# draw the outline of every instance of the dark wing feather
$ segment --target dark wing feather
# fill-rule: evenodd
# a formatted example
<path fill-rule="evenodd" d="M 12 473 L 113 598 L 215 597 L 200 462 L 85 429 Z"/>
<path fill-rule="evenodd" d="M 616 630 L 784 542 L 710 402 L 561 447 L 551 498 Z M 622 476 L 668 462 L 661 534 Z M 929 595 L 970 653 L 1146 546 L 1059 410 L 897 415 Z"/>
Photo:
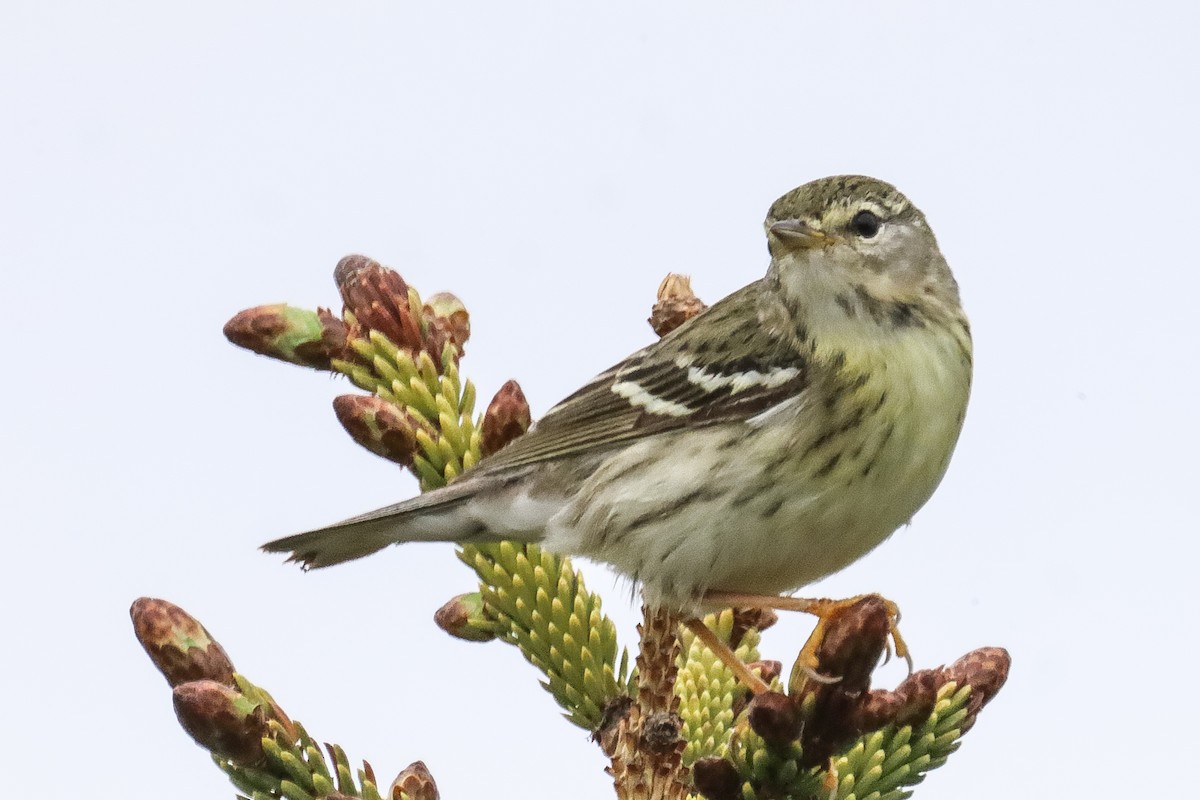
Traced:
<path fill-rule="evenodd" d="M 794 328 L 789 328 L 774 296 L 757 282 L 731 295 L 654 344 L 638 352 L 603 373 L 550 410 L 529 432 L 478 465 L 480 472 L 498 471 L 624 444 L 648 436 L 683 428 L 733 421 L 743 421 L 801 393 L 809 383 L 805 340 Z M 735 386 L 733 377 L 751 375 L 750 381 Z M 750 354 L 730 359 L 729 352 Z"/>

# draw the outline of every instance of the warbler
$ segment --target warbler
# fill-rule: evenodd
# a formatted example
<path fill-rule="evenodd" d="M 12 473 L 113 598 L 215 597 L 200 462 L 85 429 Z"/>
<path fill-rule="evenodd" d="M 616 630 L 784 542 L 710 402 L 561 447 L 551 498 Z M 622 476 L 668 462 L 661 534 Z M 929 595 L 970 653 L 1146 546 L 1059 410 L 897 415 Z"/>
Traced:
<path fill-rule="evenodd" d="M 764 221 L 771 262 L 765 275 L 604 372 L 551 409 L 527 433 L 470 469 L 448 486 L 334 525 L 270 542 L 263 549 L 286 553 L 309 569 L 363 557 L 393 543 L 420 541 L 477 542 L 507 540 L 541 543 L 547 550 L 603 561 L 638 583 L 648 604 L 694 615 L 713 599 L 775 598 L 843 568 L 880 544 L 926 503 L 946 471 L 964 419 L 972 376 L 972 339 L 955 280 L 922 213 L 892 185 L 865 176 L 834 176 L 805 184 L 776 200 Z"/>

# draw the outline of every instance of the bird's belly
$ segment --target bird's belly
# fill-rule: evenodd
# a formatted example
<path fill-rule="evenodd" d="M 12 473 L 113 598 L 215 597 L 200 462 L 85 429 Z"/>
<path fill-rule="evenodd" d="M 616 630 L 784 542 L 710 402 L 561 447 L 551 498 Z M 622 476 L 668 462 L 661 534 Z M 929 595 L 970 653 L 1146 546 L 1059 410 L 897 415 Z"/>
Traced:
<path fill-rule="evenodd" d="M 812 436 L 791 438 L 770 427 L 720 426 L 639 443 L 615 455 L 588 479 L 573 501 L 549 522 L 546 543 L 551 549 L 600 560 L 642 583 L 647 602 L 694 610 L 698 598 L 708 590 L 771 594 L 794 590 L 839 570 L 866 554 L 912 517 L 939 484 L 960 430 L 967 386 L 938 382 L 909 392 L 890 387 L 869 417 L 819 447 Z"/>
<path fill-rule="evenodd" d="M 923 504 L 940 478 L 941 469 L 923 469 L 904 451 L 912 442 L 894 434 L 877 455 L 874 468 L 864 477 L 861 465 L 835 469 L 819 479 L 800 482 L 770 480 L 762 466 L 748 462 L 705 470 L 699 457 L 674 463 L 676 468 L 634 481 L 596 482 L 586 502 L 578 500 L 551 521 L 546 542 L 551 549 L 605 561 L 642 584 L 648 602 L 683 608 L 693 607 L 698 597 L 709 590 L 772 594 L 793 590 L 841 569 L 882 542 Z M 944 454 L 925 454 L 943 462 Z"/>
<path fill-rule="evenodd" d="M 748 505 L 744 516 L 721 541 L 723 550 L 715 560 L 704 589 L 761 594 L 788 592 L 837 572 L 867 554 L 908 521 L 932 494 L 943 473 L 949 448 L 932 448 L 894 431 L 885 443 L 876 441 L 885 434 L 876 431 L 865 442 L 867 448 L 880 444 L 870 464 L 848 455 L 864 442 L 850 442 L 838 464 L 824 476 L 810 476 L 800 491 L 782 486 Z"/>

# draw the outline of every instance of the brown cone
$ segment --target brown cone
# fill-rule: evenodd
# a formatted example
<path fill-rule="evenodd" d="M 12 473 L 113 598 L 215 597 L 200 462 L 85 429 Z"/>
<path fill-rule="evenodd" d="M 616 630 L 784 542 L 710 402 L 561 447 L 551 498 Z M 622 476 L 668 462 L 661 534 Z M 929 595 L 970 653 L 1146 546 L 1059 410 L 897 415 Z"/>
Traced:
<path fill-rule="evenodd" d="M 411 800 L 439 800 L 439 793 L 432 775 L 422 761 L 415 761 L 399 773 L 393 782 L 387 796 L 393 800 L 401 800 L 401 792 Z"/>
<path fill-rule="evenodd" d="M 200 680 L 181 684 L 174 689 L 173 697 L 176 714 L 181 726 L 200 745 L 217 755 L 226 757 L 241 765 L 254 765 L 263 759 L 262 739 L 267 735 L 268 729 L 263 709 L 250 701 L 237 690 L 211 680 Z"/>
<path fill-rule="evenodd" d="M 786 745 L 799 737 L 801 732 L 802 720 L 797 708 L 788 696 L 778 692 L 769 691 L 756 695 L 750 702 L 748 712 L 748 721 L 752 729 L 762 737 L 767 743 L 781 746 Z"/>
<path fill-rule="evenodd" d="M 398 273 L 365 256 L 353 255 L 342 258 L 336 267 L 334 276 L 346 310 L 353 314 L 358 329 L 347 331 L 350 338 L 360 338 L 373 329 L 383 334 L 396 346 L 414 353 L 421 349 L 424 342 L 420 322 L 414 319 L 410 307 L 408 286 Z"/>
<path fill-rule="evenodd" d="M 447 292 L 441 292 L 433 295 L 426 299 L 422 310 L 427 326 L 427 343 L 426 348 L 438 363 L 446 342 L 452 344 L 459 358 L 463 355 L 465 343 L 469 340 L 471 331 L 469 314 L 463 302 L 456 296 Z"/>
<path fill-rule="evenodd" d="M 826 677 L 839 679 L 831 683 L 810 679 L 804 680 L 793 699 L 797 708 L 802 708 L 803 729 L 799 738 L 803 753 L 803 762 L 809 766 L 824 764 L 832 754 L 864 731 L 861 708 L 869 697 L 870 676 L 885 648 L 889 633 L 890 617 L 886 601 L 877 595 L 868 595 L 826 617 L 824 634 L 815 651 L 818 672 Z"/>
<path fill-rule="evenodd" d="M 227 654 L 198 621 L 181 608 L 167 601 L 155 598 L 140 598 L 131 605 L 130 614 L 136 636 L 151 659 L 171 686 L 201 679 L 209 679 L 227 686 L 234 686 L 234 668 Z"/>
<path fill-rule="evenodd" d="M 737 800 L 742 797 L 742 779 L 734 765 L 725 758 L 710 756 L 698 760 L 692 767 L 694 788 L 708 800 Z"/>
<path fill-rule="evenodd" d="M 351 438 L 370 452 L 403 466 L 411 465 L 418 446 L 415 437 L 415 432 L 423 424 L 404 409 L 376 395 L 343 395 L 334 399 L 333 404 L 336 416 Z"/>
<path fill-rule="evenodd" d="M 661 337 L 669 333 L 691 318 L 705 310 L 707 306 L 695 296 L 690 285 L 690 276 L 671 273 L 664 278 L 659 287 L 655 304 L 648 322 L 656 333 Z"/>
<path fill-rule="evenodd" d="M 283 303 L 258 306 L 239 312 L 224 325 L 223 333 L 231 343 L 259 354 L 303 366 L 325 370 L 331 369 L 330 355 L 323 342 L 321 332 L 311 312 L 293 308 Z"/>
<path fill-rule="evenodd" d="M 947 680 L 955 681 L 959 686 L 966 684 L 971 686 L 972 690 L 968 703 L 968 717 L 973 718 L 996 695 L 1006 682 L 1011 665 L 1011 657 L 1006 649 L 998 647 L 984 647 L 973 651 L 963 656 L 945 669 Z"/>
<path fill-rule="evenodd" d="M 529 405 L 518 383 L 514 380 L 508 380 L 491 400 L 483 419 L 481 433 L 481 452 L 486 456 L 496 452 L 514 439 L 526 432 L 531 424 L 531 413 Z"/>

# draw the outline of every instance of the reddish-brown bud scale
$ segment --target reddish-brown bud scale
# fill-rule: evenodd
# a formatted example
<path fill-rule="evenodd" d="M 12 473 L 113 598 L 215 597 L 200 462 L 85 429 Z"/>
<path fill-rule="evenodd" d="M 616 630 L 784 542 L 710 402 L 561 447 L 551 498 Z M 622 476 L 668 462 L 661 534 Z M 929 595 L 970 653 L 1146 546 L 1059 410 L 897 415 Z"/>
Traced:
<path fill-rule="evenodd" d="M 748 721 L 752 729 L 771 745 L 786 745 L 799 737 L 802 725 L 802 719 L 793 701 L 784 694 L 772 691 L 756 695 L 750 702 L 748 710 Z"/>
<path fill-rule="evenodd" d="M 874 730 L 889 725 L 915 725 L 927 719 L 935 707 L 938 691 L 947 683 L 943 668 L 928 670 L 920 670 L 909 675 L 894 691 L 874 690 L 867 694 L 855 712 L 855 727 L 862 731 Z"/>
<path fill-rule="evenodd" d="M 862 701 L 854 712 L 854 723 L 852 727 L 863 732 L 877 730 L 886 726 L 898 718 L 904 707 L 904 699 L 894 691 L 880 689 L 871 691 L 865 695 Z"/>
<path fill-rule="evenodd" d="M 447 292 L 440 292 L 433 295 L 426 299 L 422 311 L 426 324 L 426 348 L 438 364 L 445 344 L 451 343 L 459 358 L 465 353 L 465 343 L 469 340 L 471 331 L 469 314 L 463 302 L 456 296 Z"/>
<path fill-rule="evenodd" d="M 317 307 L 317 316 L 321 326 L 321 339 L 323 347 L 331 359 L 335 358 L 346 361 L 352 360 L 354 356 L 353 351 L 347 346 L 347 327 L 344 321 L 327 308 Z"/>
<path fill-rule="evenodd" d="M 450 635 L 468 641 L 489 641 L 496 638 L 495 624 L 487 615 L 486 607 L 479 593 L 475 592 L 454 597 L 435 612 L 434 619 L 436 625 Z"/>
<path fill-rule="evenodd" d="M 247 309 L 238 313 L 225 324 L 222 332 L 231 343 L 259 354 L 302 366 L 327 370 L 331 368 L 329 352 L 322 340 L 321 324 L 310 311 L 290 307 L 285 304 L 270 304 Z"/>
<path fill-rule="evenodd" d="M 708 800 L 739 800 L 742 796 L 742 779 L 734 765 L 726 759 L 713 756 L 698 759 L 692 768 L 694 788 Z"/>
<path fill-rule="evenodd" d="M 181 726 L 198 744 L 217 755 L 229 758 L 238 764 L 251 765 L 260 762 L 263 757 L 262 739 L 268 734 L 266 717 L 261 707 L 253 703 L 234 689 L 211 680 L 200 680 L 181 684 L 173 689 L 173 697 L 176 714 Z"/>
<path fill-rule="evenodd" d="M 349 330 L 348 336 L 359 339 L 372 330 L 382 333 L 396 346 L 414 353 L 421 349 L 424 342 L 420 322 L 414 319 L 410 310 L 407 284 L 398 273 L 365 256 L 349 255 L 340 260 L 335 270 L 334 277 L 343 300 L 345 310 L 353 314 L 358 330 Z"/>
<path fill-rule="evenodd" d="M 893 718 L 888 721 L 900 725 L 914 725 L 928 718 L 935 706 L 939 690 L 948 682 L 943 668 L 920 670 L 912 673 L 898 686 L 895 692 L 902 701 Z"/>
<path fill-rule="evenodd" d="M 415 761 L 399 773 L 393 782 L 387 796 L 393 800 L 401 800 L 402 793 L 412 800 L 439 800 L 439 793 L 433 777 L 423 762 Z"/>
<path fill-rule="evenodd" d="M 972 651 L 945 668 L 946 680 L 956 682 L 959 686 L 970 685 L 972 689 L 968 704 L 968 717 L 973 718 L 1000 690 L 1006 682 L 1011 665 L 1011 657 L 1006 649 L 998 647 L 985 647 Z"/>
<path fill-rule="evenodd" d="M 690 285 L 690 276 L 671 273 L 666 276 L 658 288 L 657 299 L 648 322 L 656 333 L 661 337 L 669 333 L 691 318 L 706 310 L 707 306 L 695 296 Z"/>
<path fill-rule="evenodd" d="M 167 601 L 154 598 L 140 598 L 131 605 L 130 614 L 136 636 L 151 659 L 171 686 L 201 679 L 209 679 L 228 686 L 234 686 L 234 668 L 227 654 L 200 623 L 181 608 Z"/>
<path fill-rule="evenodd" d="M 851 691 L 864 691 L 870 687 L 870 675 L 877 665 L 887 645 L 891 622 L 887 602 L 878 595 L 866 595 L 852 604 L 836 611 L 826 619 L 826 631 L 816 653 L 820 672 L 825 675 L 841 677 L 837 684 L 841 689 Z"/>
<path fill-rule="evenodd" d="M 818 673 L 834 682 L 806 678 L 797 684 L 793 680 L 796 706 L 803 709 L 803 730 L 800 740 L 805 765 L 821 765 L 834 753 L 869 728 L 864 720 L 863 705 L 872 701 L 869 690 L 871 673 L 879 661 L 886 646 L 890 630 L 890 614 L 887 602 L 877 595 L 867 595 L 848 605 L 836 608 L 823 619 L 824 630 L 812 654 Z M 867 715 L 873 723 L 902 704 L 885 705 L 881 698 Z"/>
<path fill-rule="evenodd" d="M 513 379 L 503 385 L 493 398 L 484 415 L 481 432 L 481 451 L 485 456 L 496 452 L 511 441 L 527 431 L 532 421 L 529 405 L 518 383 Z"/>
<path fill-rule="evenodd" d="M 375 395 L 343 395 L 334 399 L 333 404 L 336 416 L 349 435 L 359 444 L 371 452 L 388 460 L 403 466 L 411 465 L 418 446 L 415 437 L 415 432 L 423 424 L 404 409 Z"/>

